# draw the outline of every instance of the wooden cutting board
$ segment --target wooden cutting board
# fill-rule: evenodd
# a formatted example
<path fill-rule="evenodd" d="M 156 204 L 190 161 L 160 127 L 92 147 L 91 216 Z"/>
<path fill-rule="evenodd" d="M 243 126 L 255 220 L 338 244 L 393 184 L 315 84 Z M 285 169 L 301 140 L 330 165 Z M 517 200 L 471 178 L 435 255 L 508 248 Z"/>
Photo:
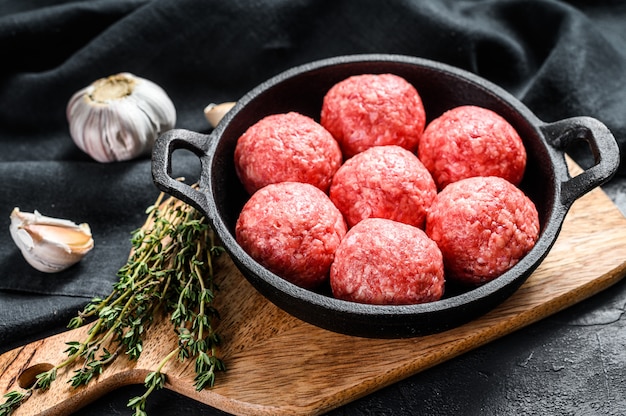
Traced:
<path fill-rule="evenodd" d="M 199 401 L 234 414 L 279 415 L 320 414 L 510 333 L 589 297 L 619 281 L 626 273 L 626 219 L 603 191 L 598 188 L 576 201 L 568 215 L 556 244 L 539 268 L 513 296 L 488 314 L 460 327 L 435 335 L 400 340 L 370 339 L 342 335 L 318 328 L 290 316 L 267 301 L 243 278 L 227 256 L 222 257 L 219 277 L 221 289 L 217 306 L 222 316 L 219 331 L 223 338 L 222 356 L 228 368 L 227 372 L 219 373 L 213 389 L 196 392 L 193 387 L 194 363 L 182 364 L 174 361 L 164 369 L 168 377 L 166 387 Z M 142 356 L 133 364 L 119 357 L 101 376 L 86 387 L 72 389 L 66 381 L 71 377 L 73 369 L 61 372 L 48 392 L 36 392 L 14 415 L 66 415 L 91 401 L 123 385 L 142 383 L 146 375 L 175 344 L 175 336 L 168 322 L 157 322 L 149 333 Z M 80 340 L 86 329 L 82 328 L 44 339 L 0 355 L 0 394 L 17 388 L 20 382 L 25 384 L 48 363 L 57 363 L 64 357 L 65 341 Z"/>

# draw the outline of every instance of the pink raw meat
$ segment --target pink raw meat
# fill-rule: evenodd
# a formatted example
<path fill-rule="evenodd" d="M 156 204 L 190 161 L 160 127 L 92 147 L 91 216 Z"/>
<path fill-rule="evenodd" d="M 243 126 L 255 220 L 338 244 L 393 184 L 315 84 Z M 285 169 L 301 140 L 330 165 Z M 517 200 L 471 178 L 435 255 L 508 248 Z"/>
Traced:
<path fill-rule="evenodd" d="M 534 245 L 538 237 L 540 228 L 537 209 L 534 204 L 522 191 L 506 180 L 498 177 L 473 177 L 454 182 L 441 191 L 431 206 L 426 222 L 426 233 L 437 243 L 443 254 L 447 278 L 471 285 L 479 285 L 494 279 L 515 265 Z"/>
<path fill-rule="evenodd" d="M 330 198 L 343 214 L 350 228 L 365 218 L 386 218 L 423 228 L 427 210 L 436 196 L 437 188 L 430 174 L 414 154 L 398 146 L 391 145 L 372 147 L 356 155 L 344 163 L 334 176 L 330 190 Z"/>
<path fill-rule="evenodd" d="M 490 110 L 475 106 L 461 106 L 448 111 L 428 124 L 420 140 L 417 155 L 431 173 L 440 190 L 450 183 L 472 176 L 498 176 L 506 179 L 515 185 L 519 185 L 524 173 L 527 155 L 522 140 L 514 128 L 501 116 Z"/>
<path fill-rule="evenodd" d="M 409 225 L 386 219 L 370 218 L 360 222 L 348 232 L 337 249 L 331 269 L 330 280 L 333 295 L 337 298 L 355 302 L 371 304 L 414 304 L 440 300 L 444 290 L 444 272 L 442 255 L 436 244 L 420 229 Z"/>
<path fill-rule="evenodd" d="M 309 183 L 326 192 L 334 174 L 342 162 L 341 150 L 332 135 L 313 119 L 298 113 L 292 112 L 284 114 L 278 114 L 267 116 L 250 127 L 238 140 L 234 155 L 236 172 L 248 193 L 252 194 L 257 190 L 268 184 L 289 181 Z"/>
<path fill-rule="evenodd" d="M 320 123 L 337 139 L 346 159 L 373 146 L 395 144 L 415 153 L 425 125 L 425 112 L 420 96 L 414 87 L 403 78 L 392 74 L 365 74 L 350 77 L 334 85 L 324 97 Z"/>
<path fill-rule="evenodd" d="M 236 240 L 251 257 L 276 274 L 297 285 L 312 289 L 328 279 L 330 266 L 334 258 L 335 251 L 346 232 L 347 227 L 341 214 L 324 192 L 310 184 L 294 182 L 284 182 L 269 185 L 254 193 L 244 206 L 236 224 Z"/>

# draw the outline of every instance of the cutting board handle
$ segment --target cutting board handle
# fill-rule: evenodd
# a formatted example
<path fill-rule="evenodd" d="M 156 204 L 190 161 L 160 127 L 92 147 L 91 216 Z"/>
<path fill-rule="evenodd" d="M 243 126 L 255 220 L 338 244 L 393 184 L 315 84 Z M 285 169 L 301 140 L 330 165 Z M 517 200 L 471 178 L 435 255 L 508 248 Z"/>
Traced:
<path fill-rule="evenodd" d="M 123 359 L 115 362 L 98 377 L 92 380 L 88 385 L 75 388 L 66 382 L 71 376 L 76 368 L 74 365 L 58 370 L 57 378 L 46 391 L 34 390 L 31 397 L 15 411 L 15 416 L 26 415 L 44 415 L 49 416 L 70 414 L 87 403 L 91 402 L 120 387 L 133 384 L 142 384 L 150 369 L 141 369 L 146 363 L 140 363 L 133 366 L 129 365 L 127 360 Z M 22 391 L 32 386 L 35 382 L 37 374 L 49 370 L 52 366 L 61 362 L 68 356 L 63 352 L 67 346 L 65 342 L 74 339 L 82 339 L 89 327 L 83 327 L 33 342 L 0 355 L 0 392 L 3 394 L 10 391 Z"/>
<path fill-rule="evenodd" d="M 595 164 L 575 177 L 570 177 L 566 167 L 563 171 L 565 176 L 561 185 L 561 203 L 568 208 L 574 201 L 594 188 L 603 184 L 615 174 L 619 166 L 620 160 L 620 154 L 619 147 L 615 138 L 608 128 L 600 121 L 591 117 L 581 116 L 561 120 L 553 123 L 544 124 L 541 128 L 549 144 L 558 150 L 564 151 L 573 143 L 583 141 L 587 142 L 595 160 Z"/>

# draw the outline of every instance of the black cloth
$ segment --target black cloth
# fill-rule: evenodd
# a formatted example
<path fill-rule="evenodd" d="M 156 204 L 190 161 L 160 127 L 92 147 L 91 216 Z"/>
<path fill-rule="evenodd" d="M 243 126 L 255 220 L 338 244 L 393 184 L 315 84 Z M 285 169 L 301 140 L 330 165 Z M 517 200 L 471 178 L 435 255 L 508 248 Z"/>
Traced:
<path fill-rule="evenodd" d="M 78 149 L 70 138 L 64 109 L 72 94 L 100 77 L 128 71 L 156 82 L 166 90 L 177 108 L 177 127 L 203 132 L 210 130 L 201 110 L 210 102 L 234 101 L 262 81 L 295 65 L 331 56 L 360 53 L 395 53 L 434 59 L 469 70 L 492 81 L 514 94 L 545 122 L 580 115 L 592 116 L 607 124 L 623 147 L 626 142 L 626 4 L 620 1 L 488 0 L 389 0 L 385 1 L 305 0 L 169 0 L 0 0 L 0 261 L 0 352 L 60 330 L 92 296 L 107 294 L 128 254 L 130 232 L 142 224 L 145 210 L 159 194 L 151 179 L 149 158 L 100 165 Z M 541 322 L 332 412 L 336 415 L 367 414 L 626 414 L 626 373 L 625 284 L 620 283 L 610 290 Z M 9 215 L 13 207 L 91 224 L 96 246 L 80 264 L 56 275 L 41 274 L 26 264 L 9 236 Z M 149 414 L 222 414 L 215 410 L 165 391 L 155 394 L 148 408 Z M 124 412 L 134 386 L 109 395 L 76 414 L 100 415 Z M 625 209 L 624 167 L 606 187 L 612 198 Z M 194 176 L 196 159 L 184 153 L 176 164 L 183 175 Z M 586 149 L 571 149 L 580 164 L 590 163 Z"/>

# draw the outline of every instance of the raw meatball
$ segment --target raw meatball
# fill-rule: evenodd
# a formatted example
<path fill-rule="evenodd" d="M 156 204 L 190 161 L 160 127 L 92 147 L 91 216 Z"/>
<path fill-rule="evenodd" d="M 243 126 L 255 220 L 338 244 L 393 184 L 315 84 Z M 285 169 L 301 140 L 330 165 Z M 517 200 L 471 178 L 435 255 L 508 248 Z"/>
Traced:
<path fill-rule="evenodd" d="M 421 135 L 425 126 L 425 112 L 420 96 L 414 87 L 404 79 L 392 74 L 366 74 L 353 76 L 334 85 L 325 95 L 321 112 L 321 124 L 337 139 L 346 159 L 373 146 L 394 144 L 415 152 Z"/>
<path fill-rule="evenodd" d="M 309 183 L 326 192 L 334 174 L 342 162 L 342 155 L 338 144 L 329 132 L 311 118 L 295 112 L 267 116 L 250 127 L 238 140 L 234 154 L 236 171 L 246 190 L 251 194 L 267 184 L 288 181 Z"/>
<path fill-rule="evenodd" d="M 447 278 L 471 285 L 479 285 L 494 279 L 515 265 L 534 245 L 538 237 L 540 225 L 535 205 L 522 191 L 504 179 L 497 177 L 475 177 L 458 181 L 447 186 L 435 199 L 427 216 L 426 225 L 426 234 L 437 243 L 443 254 Z"/>
<path fill-rule="evenodd" d="M 328 279 L 330 266 L 334 258 L 335 251 L 347 230 L 343 217 L 324 192 L 309 184 L 294 182 L 284 182 L 269 185 L 254 193 L 244 206 L 236 223 L 236 240 L 249 255 L 272 272 L 301 287 L 312 288 L 317 286 Z"/>
<path fill-rule="evenodd" d="M 333 295 L 337 298 L 355 302 L 371 304 L 415 304 L 440 300 L 444 290 L 444 272 L 442 255 L 436 244 L 426 236 L 423 230 L 409 225 L 390 220 L 372 218 L 363 220 L 349 231 L 336 251 L 335 259 L 331 267 L 330 282 Z"/>
<path fill-rule="evenodd" d="M 398 146 L 392 145 L 373 147 L 358 154 L 345 162 L 334 176 L 330 189 L 330 198 L 343 214 L 350 228 L 363 219 L 372 217 L 389 219 L 423 228 L 427 210 L 437 194 L 437 188 L 429 172 L 414 154 Z"/>
<path fill-rule="evenodd" d="M 515 129 L 501 116 L 490 110 L 475 106 L 461 106 L 448 111 L 428 124 L 420 140 L 418 151 L 419 158 L 431 173 L 440 190 L 447 185 L 464 178 L 476 176 L 498 176 L 506 179 L 515 185 L 519 185 L 524 173 L 527 155 L 521 139 Z"/>

